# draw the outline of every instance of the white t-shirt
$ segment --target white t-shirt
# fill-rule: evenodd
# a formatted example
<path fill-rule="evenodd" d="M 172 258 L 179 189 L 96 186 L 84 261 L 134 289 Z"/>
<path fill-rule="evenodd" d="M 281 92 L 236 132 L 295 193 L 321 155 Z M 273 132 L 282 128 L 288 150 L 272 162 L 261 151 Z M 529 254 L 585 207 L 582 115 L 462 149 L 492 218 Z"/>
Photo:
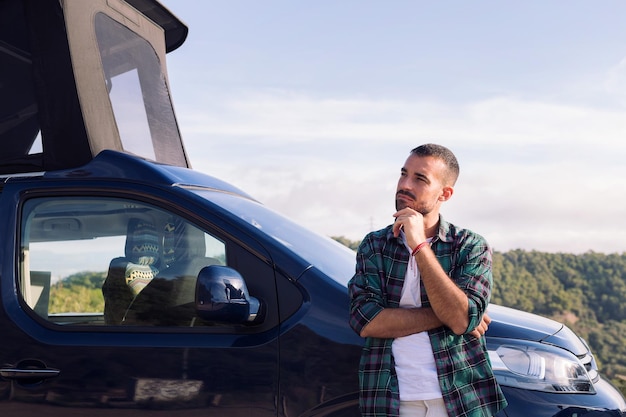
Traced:
<path fill-rule="evenodd" d="M 427 331 L 403 337 L 397 338 L 392 342 L 392 351 L 399 383 L 400 401 L 428 400 L 442 397 L 441 389 L 439 385 L 434 357 L 429 337 Z M 420 275 L 415 257 L 410 257 L 409 263 L 401 295 L 400 307 L 421 307 Z M 406 246 L 406 239 L 403 232 L 400 233 Z"/>

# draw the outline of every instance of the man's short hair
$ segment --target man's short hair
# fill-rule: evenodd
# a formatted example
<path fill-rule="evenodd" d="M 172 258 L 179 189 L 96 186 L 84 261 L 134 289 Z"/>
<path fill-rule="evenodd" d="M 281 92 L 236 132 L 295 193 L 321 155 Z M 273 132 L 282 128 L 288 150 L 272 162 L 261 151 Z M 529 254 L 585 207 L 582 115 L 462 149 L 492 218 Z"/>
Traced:
<path fill-rule="evenodd" d="M 458 162 L 453 152 L 449 149 L 441 145 L 429 143 L 418 146 L 410 151 L 412 155 L 424 157 L 429 156 L 437 158 L 443 161 L 447 168 L 447 172 L 445 180 L 449 181 L 449 185 L 454 185 L 459 175 L 460 170 Z"/>

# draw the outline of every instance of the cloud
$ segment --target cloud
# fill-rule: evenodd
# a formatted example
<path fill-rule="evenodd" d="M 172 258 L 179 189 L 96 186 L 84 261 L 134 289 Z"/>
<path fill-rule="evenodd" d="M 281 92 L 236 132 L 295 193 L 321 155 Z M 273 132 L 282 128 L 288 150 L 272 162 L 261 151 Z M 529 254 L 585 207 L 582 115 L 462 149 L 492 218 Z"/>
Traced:
<path fill-rule="evenodd" d="M 393 210 L 393 197 L 399 169 L 411 148 L 426 141 L 434 141 L 450 146 L 460 160 L 462 172 L 454 198 L 444 206 L 443 213 L 451 220 L 485 234 L 498 251 L 518 248 L 570 252 L 598 251 L 621 252 L 626 246 L 626 232 L 618 236 L 616 230 L 625 228 L 626 195 L 622 181 L 626 174 L 626 142 L 622 139 L 626 130 L 626 120 L 620 110 L 526 100 L 507 95 L 470 103 L 447 104 L 424 101 L 325 98 L 277 91 L 269 91 L 204 102 L 184 103 L 178 109 L 182 131 L 194 168 L 234 183 L 266 204 L 319 233 L 359 239 L 368 231 L 389 224 Z"/>
<path fill-rule="evenodd" d="M 608 70 L 604 86 L 606 91 L 610 94 L 612 94 L 620 97 L 624 100 L 626 100 L 626 56 L 618 64 Z"/>

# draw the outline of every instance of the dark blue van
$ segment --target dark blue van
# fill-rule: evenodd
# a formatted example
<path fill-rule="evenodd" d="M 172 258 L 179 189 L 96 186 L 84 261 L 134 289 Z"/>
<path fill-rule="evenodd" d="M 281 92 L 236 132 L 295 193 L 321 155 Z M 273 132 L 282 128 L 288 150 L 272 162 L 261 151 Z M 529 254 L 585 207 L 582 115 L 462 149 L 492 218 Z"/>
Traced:
<path fill-rule="evenodd" d="M 286 416 L 358 417 L 357 368 L 363 341 L 349 328 L 346 283 L 354 272 L 355 253 L 336 242 L 304 229 L 229 184 L 192 170 L 179 132 L 169 92 L 164 56 L 185 41 L 188 28 L 166 8 L 152 0 L 0 0 L 0 235 L 0 409 L 1 416 L 156 416 Z M 623 396 L 601 376 L 587 344 L 562 324 L 531 314 L 493 305 L 489 312 L 493 321 L 486 336 L 492 364 L 510 405 L 497 417 L 591 417 L 622 416 L 626 410 Z"/>

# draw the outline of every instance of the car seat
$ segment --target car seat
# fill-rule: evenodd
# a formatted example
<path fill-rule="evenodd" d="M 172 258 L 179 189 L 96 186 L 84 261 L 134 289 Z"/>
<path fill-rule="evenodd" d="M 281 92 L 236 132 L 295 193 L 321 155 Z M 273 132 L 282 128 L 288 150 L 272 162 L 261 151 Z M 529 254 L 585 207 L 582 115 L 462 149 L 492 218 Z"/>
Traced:
<path fill-rule="evenodd" d="M 110 263 L 107 275 L 102 288 L 105 303 L 104 310 L 105 324 L 121 324 L 125 319 L 127 310 L 134 300 L 145 288 L 157 274 L 162 251 L 161 236 L 157 231 L 155 225 L 150 221 L 138 218 L 131 218 L 128 223 L 124 257 L 115 258 Z"/>
<path fill-rule="evenodd" d="M 203 231 L 189 224 L 177 217 L 166 224 L 163 235 L 163 260 L 165 265 L 138 296 L 133 301 L 131 306 L 128 310 L 126 317 L 127 323 L 167 326 L 191 326 L 196 315 L 195 308 L 195 292 L 197 276 L 200 270 L 207 265 L 221 264 L 217 259 L 205 256 L 206 248 Z"/>

